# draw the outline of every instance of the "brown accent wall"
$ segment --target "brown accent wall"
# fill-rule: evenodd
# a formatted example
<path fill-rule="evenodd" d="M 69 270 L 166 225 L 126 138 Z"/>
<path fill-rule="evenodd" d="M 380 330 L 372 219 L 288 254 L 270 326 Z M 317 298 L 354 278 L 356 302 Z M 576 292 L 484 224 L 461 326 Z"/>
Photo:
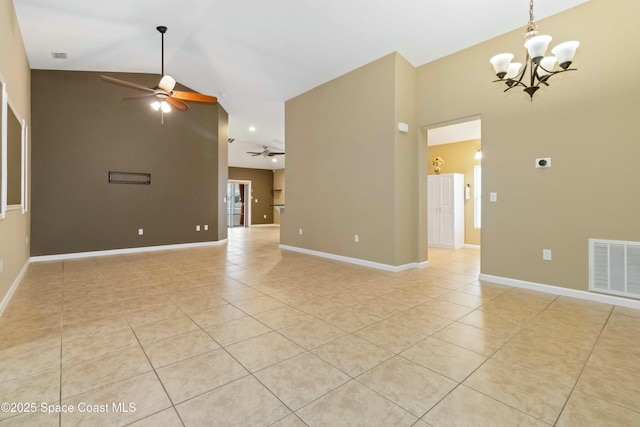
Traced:
<path fill-rule="evenodd" d="M 474 195 L 477 189 L 474 183 L 474 166 L 481 164 L 481 160 L 475 160 L 474 156 L 480 146 L 480 139 L 460 142 L 430 146 L 427 149 L 427 159 L 426 159 L 428 175 L 435 174 L 434 167 L 431 161 L 438 156 L 444 159 L 446 163 L 441 168 L 441 173 L 459 173 L 464 174 L 464 185 L 470 184 L 470 199 L 464 199 L 465 233 L 465 244 L 472 245 L 480 245 L 480 229 L 474 228 Z"/>
<path fill-rule="evenodd" d="M 220 210 L 224 211 L 219 191 L 219 164 L 226 164 L 226 158 L 220 158 L 221 153 L 226 154 L 226 135 L 221 135 L 226 129 L 226 112 L 218 105 L 191 103 L 189 112 L 174 111 L 164 115 L 164 125 L 159 114 L 148 107 L 149 100 L 123 102 L 122 97 L 136 95 L 135 91 L 101 81 L 98 73 L 32 70 L 33 208 L 32 226 L 33 234 L 31 254 L 35 256 L 161 245 L 214 241 L 225 239 L 218 226 Z M 151 173 L 151 185 L 108 184 L 108 171 Z M 115 77 L 152 87 L 157 83 L 158 75 L 107 73 Z M 196 225 L 209 225 L 209 230 L 196 232 Z M 144 229 L 144 235 L 138 236 L 138 228 Z"/>
<path fill-rule="evenodd" d="M 481 272 L 485 274 L 582 290 L 588 290 L 588 238 L 640 241 L 638 214 L 640 210 L 640 156 L 638 108 L 640 81 L 636 76 L 640 63 L 640 50 L 634 46 L 640 38 L 640 3 L 636 0 L 592 0 L 565 12 L 538 22 L 539 29 L 554 36 L 557 41 L 576 39 L 581 43 L 574 62 L 578 71 L 551 78 L 549 87 L 540 89 L 532 101 L 521 91 L 502 92 L 504 87 L 491 82 L 494 78 L 488 61 L 491 56 L 502 51 L 514 50 L 521 59 L 524 55 L 522 29 L 518 30 L 418 68 L 418 119 L 421 127 L 477 115 L 482 116 L 483 192 Z M 552 168 L 536 169 L 534 164 L 537 157 L 552 157 Z M 553 261 L 541 260 L 544 248 L 553 250 Z M 498 192 L 497 203 L 488 203 L 489 192 Z"/>
<path fill-rule="evenodd" d="M 251 224 L 255 225 L 260 224 L 272 224 L 273 222 L 273 191 L 273 178 L 274 172 L 271 170 L 233 167 L 229 167 L 228 179 L 235 180 L 242 180 L 251 181 L 251 187 L 252 191 L 251 200 Z"/>
<path fill-rule="evenodd" d="M 0 74 L 5 81 L 8 96 L 18 116 L 25 119 L 28 126 L 31 126 L 30 81 L 30 70 L 21 34 L 12 1 L 0 1 Z M 7 211 L 5 219 L 0 219 L 0 257 L 3 261 L 3 270 L 0 274 L 0 313 L 2 310 L 2 303 L 7 301 L 8 292 L 29 260 L 30 212 L 23 213 L 21 208 Z"/>

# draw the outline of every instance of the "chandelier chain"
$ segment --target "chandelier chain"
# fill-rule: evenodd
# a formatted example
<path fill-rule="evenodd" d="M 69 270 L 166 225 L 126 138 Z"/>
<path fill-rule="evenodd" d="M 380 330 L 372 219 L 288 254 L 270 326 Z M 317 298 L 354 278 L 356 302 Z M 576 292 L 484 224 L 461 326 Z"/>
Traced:
<path fill-rule="evenodd" d="M 534 22 L 534 12 L 533 14 L 534 1 L 530 0 L 529 9 L 529 22 L 526 29 L 527 33 L 532 33 L 536 31 L 537 30 L 537 26 Z"/>

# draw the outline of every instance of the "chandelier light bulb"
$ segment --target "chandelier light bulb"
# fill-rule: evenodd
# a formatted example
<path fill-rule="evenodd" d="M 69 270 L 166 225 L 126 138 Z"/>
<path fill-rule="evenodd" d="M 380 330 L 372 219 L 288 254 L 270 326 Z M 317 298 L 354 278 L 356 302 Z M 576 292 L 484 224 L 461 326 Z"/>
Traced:
<path fill-rule="evenodd" d="M 538 35 L 527 40 L 524 45 L 528 52 L 529 56 L 533 62 L 537 64 L 544 56 L 552 39 L 552 37 L 548 35 Z"/>
<path fill-rule="evenodd" d="M 155 101 L 150 104 L 150 105 L 153 110 L 158 111 L 160 110 L 161 105 L 159 101 Z"/>
<path fill-rule="evenodd" d="M 504 77 L 506 79 L 511 79 L 517 76 L 522 66 L 522 64 L 518 62 L 515 62 L 510 64 Z"/>
<path fill-rule="evenodd" d="M 499 78 L 503 78 L 506 74 L 508 70 L 510 64 L 514 57 L 514 55 L 510 53 L 503 53 L 496 55 L 490 59 L 490 62 L 493 66 L 495 71 Z"/>
<path fill-rule="evenodd" d="M 556 56 L 545 56 L 540 62 L 538 70 L 538 75 L 542 77 L 545 76 L 550 75 L 554 70 L 557 60 Z"/>
<path fill-rule="evenodd" d="M 567 41 L 559 44 L 552 49 L 552 52 L 555 56 L 561 68 L 566 69 L 571 65 L 574 56 L 577 48 L 580 44 L 578 41 Z"/>

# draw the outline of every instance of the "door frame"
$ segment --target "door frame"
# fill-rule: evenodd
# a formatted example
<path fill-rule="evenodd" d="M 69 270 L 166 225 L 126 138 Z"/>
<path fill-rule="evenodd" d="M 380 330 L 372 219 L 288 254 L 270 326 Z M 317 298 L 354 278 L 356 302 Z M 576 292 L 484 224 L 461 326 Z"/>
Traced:
<path fill-rule="evenodd" d="M 251 227 L 251 216 L 252 194 L 251 181 L 247 180 L 228 179 L 227 184 L 244 184 L 244 220 L 244 227 Z M 227 193 L 227 219 L 228 217 L 228 213 L 229 205 L 232 201 Z M 229 224 L 226 225 L 229 227 Z"/>

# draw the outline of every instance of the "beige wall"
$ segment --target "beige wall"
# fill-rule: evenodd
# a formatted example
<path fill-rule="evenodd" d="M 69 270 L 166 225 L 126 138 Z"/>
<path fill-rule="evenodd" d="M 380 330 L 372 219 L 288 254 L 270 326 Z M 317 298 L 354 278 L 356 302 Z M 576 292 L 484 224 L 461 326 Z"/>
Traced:
<path fill-rule="evenodd" d="M 474 184 L 474 166 L 480 164 L 481 160 L 474 160 L 475 154 L 480 146 L 480 140 L 472 140 L 432 146 L 428 146 L 426 162 L 428 174 L 430 175 L 435 173 L 432 161 L 435 157 L 440 157 L 444 159 L 446 163 L 441 168 L 441 173 L 459 173 L 464 174 L 464 180 L 465 186 L 470 183 L 470 199 L 464 201 L 465 233 L 465 244 L 470 245 L 480 245 L 480 229 L 474 228 L 474 201 L 473 199 L 476 188 Z"/>
<path fill-rule="evenodd" d="M 287 208 L 281 219 L 281 244 L 391 265 L 417 261 L 416 248 L 419 244 L 415 232 L 417 219 L 415 205 L 417 167 L 415 163 L 418 153 L 414 114 L 414 72 L 409 64 L 397 54 L 391 54 L 287 101 L 285 105 L 287 152 L 286 186 L 287 190 Z M 409 123 L 410 134 L 397 134 L 396 120 Z M 354 243 L 354 234 L 359 234 L 360 243 Z"/>
<path fill-rule="evenodd" d="M 274 191 L 273 196 L 273 204 L 285 204 L 285 169 L 274 170 L 273 179 L 273 187 Z M 274 224 L 280 224 L 280 214 L 274 207 L 273 212 Z"/>
<path fill-rule="evenodd" d="M 636 0 L 592 0 L 587 3 L 538 23 L 539 29 L 553 35 L 556 40 L 578 39 L 581 44 L 574 63 L 578 71 L 553 78 L 550 87 L 541 89 L 532 102 L 521 92 L 503 93 L 501 86 L 491 83 L 492 75 L 488 60 L 493 54 L 512 49 L 522 58 L 522 29 L 418 68 L 418 123 L 424 127 L 468 116 L 482 115 L 483 215 L 481 269 L 484 274 L 584 290 L 588 290 L 588 238 L 598 238 L 640 241 L 640 229 L 638 225 L 640 168 L 640 121 L 638 115 L 640 51 L 635 45 L 640 38 L 640 3 Z M 534 169 L 534 159 L 538 157 L 552 157 L 551 169 Z M 553 261 L 542 261 L 542 248 L 553 249 Z M 498 192 L 498 203 L 488 203 L 488 192 Z"/>
<path fill-rule="evenodd" d="M 30 75 L 29 66 L 17 21 L 12 1 L 0 1 L 0 74 L 6 83 L 8 95 L 17 114 L 26 120 L 28 127 L 31 123 L 30 110 Z M 30 213 L 24 214 L 19 210 L 8 211 L 5 218 L 0 221 L 0 257 L 3 261 L 3 270 L 0 274 L 0 311 L 2 307 L 2 302 L 10 288 L 16 280 L 29 258 L 29 246 L 26 242 L 30 234 Z"/>

